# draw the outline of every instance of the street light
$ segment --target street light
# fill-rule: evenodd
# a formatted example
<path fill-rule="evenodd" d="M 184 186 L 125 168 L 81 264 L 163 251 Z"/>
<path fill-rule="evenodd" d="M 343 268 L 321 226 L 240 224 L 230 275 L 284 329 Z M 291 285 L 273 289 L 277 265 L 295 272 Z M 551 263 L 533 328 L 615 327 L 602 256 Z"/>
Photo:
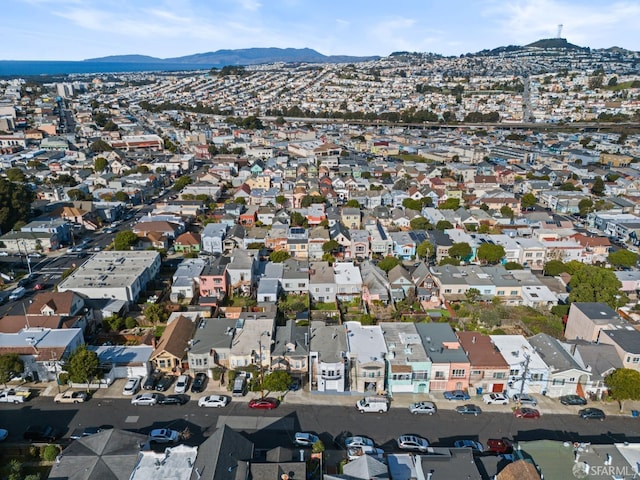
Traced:
<path fill-rule="evenodd" d="M 259 351 L 260 373 L 260 380 L 261 394 L 261 398 L 264 398 L 264 386 L 263 388 L 264 373 L 263 356 L 262 337 L 265 336 L 270 337 L 270 331 L 263 331 L 260 335 L 258 342 L 259 344 Z"/>

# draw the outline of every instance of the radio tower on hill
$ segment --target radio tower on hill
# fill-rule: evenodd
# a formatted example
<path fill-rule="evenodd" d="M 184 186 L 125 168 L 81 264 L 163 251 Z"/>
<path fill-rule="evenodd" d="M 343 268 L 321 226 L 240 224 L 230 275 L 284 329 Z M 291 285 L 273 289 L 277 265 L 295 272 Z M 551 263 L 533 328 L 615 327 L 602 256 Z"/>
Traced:
<path fill-rule="evenodd" d="M 563 38 L 561 37 L 563 26 L 563 24 L 559 24 L 557 29 L 557 33 L 556 38 Z"/>

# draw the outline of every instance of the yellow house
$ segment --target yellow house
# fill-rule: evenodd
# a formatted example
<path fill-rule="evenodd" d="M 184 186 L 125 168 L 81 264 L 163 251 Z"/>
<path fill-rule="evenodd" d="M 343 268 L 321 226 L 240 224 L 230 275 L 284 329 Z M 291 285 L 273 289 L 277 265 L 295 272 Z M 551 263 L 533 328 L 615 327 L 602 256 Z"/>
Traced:
<path fill-rule="evenodd" d="M 179 373 L 183 367 L 183 361 L 187 365 L 186 355 L 187 349 L 195 331 L 196 326 L 194 321 L 186 317 L 181 315 L 168 324 L 151 356 L 154 369 L 169 373 Z"/>

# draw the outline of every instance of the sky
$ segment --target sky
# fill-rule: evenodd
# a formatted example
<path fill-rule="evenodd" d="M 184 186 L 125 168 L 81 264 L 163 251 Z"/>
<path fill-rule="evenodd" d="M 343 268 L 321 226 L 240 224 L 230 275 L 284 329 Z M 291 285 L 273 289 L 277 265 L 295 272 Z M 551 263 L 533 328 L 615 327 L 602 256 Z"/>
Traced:
<path fill-rule="evenodd" d="M 137 54 L 168 58 L 220 50 L 258 47 L 311 48 L 325 55 L 386 56 L 395 51 L 431 52 L 447 55 L 456 55 L 509 45 L 525 45 L 540 39 L 557 37 L 559 23 L 563 25 L 561 36 L 572 43 L 593 48 L 621 47 L 640 52 L 640 0 L 634 0 L 339 0 L 1 0 L 0 11 L 3 39 L 0 43 L 0 60 L 81 60 L 112 55 Z"/>

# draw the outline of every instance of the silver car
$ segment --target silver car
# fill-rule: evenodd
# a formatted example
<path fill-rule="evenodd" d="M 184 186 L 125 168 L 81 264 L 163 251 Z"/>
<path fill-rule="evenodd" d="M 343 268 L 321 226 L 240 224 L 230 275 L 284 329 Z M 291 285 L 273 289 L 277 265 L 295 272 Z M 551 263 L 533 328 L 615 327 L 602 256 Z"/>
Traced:
<path fill-rule="evenodd" d="M 536 405 L 537 407 L 537 401 L 532 395 L 526 394 L 514 394 L 512 398 L 513 401 L 517 404 L 535 407 Z"/>
<path fill-rule="evenodd" d="M 139 394 L 135 396 L 135 397 L 131 399 L 131 404 L 138 406 L 149 406 L 156 405 L 158 401 L 158 394 L 152 393 L 142 393 L 144 394 Z"/>
<path fill-rule="evenodd" d="M 413 403 L 409 406 L 410 413 L 414 414 L 425 414 L 432 415 L 437 412 L 437 407 L 433 402 L 425 401 Z"/>

